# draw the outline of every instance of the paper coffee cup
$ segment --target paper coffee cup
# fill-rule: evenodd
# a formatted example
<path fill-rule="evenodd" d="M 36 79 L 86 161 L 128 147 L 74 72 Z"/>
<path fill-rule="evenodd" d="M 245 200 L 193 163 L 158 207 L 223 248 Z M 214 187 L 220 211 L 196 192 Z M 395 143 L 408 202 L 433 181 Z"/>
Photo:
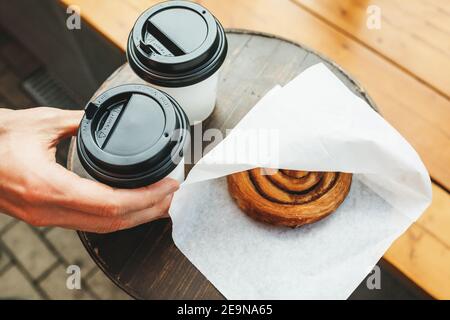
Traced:
<path fill-rule="evenodd" d="M 128 84 L 111 89 L 101 94 L 87 105 L 77 136 L 77 151 L 81 164 L 91 177 L 101 182 L 117 188 L 136 188 L 152 184 L 166 177 L 171 177 L 181 182 L 184 178 L 184 148 L 187 143 L 189 134 L 189 123 L 187 117 L 177 102 L 167 94 L 145 85 L 136 85 Z"/>
<path fill-rule="evenodd" d="M 151 85 L 169 94 L 179 103 L 186 113 L 191 124 L 203 121 L 211 114 L 214 109 L 217 94 L 218 72 L 225 59 L 227 52 L 227 39 L 223 28 L 219 22 L 210 12 L 200 5 L 186 1 L 167 1 L 154 6 L 143 13 L 136 22 L 130 34 L 127 49 L 127 58 L 130 65 L 136 74 Z"/>

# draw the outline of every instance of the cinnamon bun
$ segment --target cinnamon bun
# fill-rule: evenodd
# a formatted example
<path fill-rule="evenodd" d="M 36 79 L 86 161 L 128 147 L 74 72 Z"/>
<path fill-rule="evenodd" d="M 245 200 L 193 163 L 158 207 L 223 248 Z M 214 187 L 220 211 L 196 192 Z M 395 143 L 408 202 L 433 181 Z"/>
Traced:
<path fill-rule="evenodd" d="M 273 173 L 273 169 L 258 168 L 233 174 L 227 177 L 229 192 L 240 208 L 248 215 L 256 220 L 274 225 L 293 227 L 297 227 L 315 222 L 327 216 L 337 209 L 345 199 L 351 186 L 352 174 L 337 172 L 312 172 L 289 170 L 278 170 Z"/>

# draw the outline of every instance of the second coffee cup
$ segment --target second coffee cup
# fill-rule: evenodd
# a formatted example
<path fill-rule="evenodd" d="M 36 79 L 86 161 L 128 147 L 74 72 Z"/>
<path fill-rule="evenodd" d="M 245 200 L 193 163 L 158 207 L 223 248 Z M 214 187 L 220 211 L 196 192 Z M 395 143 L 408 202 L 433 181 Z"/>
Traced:
<path fill-rule="evenodd" d="M 186 113 L 192 125 L 206 119 L 212 112 L 215 106 L 219 76 L 218 72 L 224 61 L 227 53 L 227 39 L 223 28 L 217 19 L 203 7 L 197 4 L 186 1 L 167 1 L 151 7 L 138 18 L 130 34 L 127 49 L 127 58 L 130 65 L 136 74 L 151 85 L 169 94 L 179 103 Z"/>

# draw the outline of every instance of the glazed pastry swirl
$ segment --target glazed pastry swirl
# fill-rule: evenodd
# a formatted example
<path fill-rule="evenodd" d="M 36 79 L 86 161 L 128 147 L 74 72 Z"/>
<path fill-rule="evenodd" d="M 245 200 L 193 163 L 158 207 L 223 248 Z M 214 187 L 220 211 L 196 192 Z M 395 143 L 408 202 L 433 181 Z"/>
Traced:
<path fill-rule="evenodd" d="M 255 219 L 269 224 L 296 227 L 318 221 L 333 212 L 343 202 L 349 191 L 353 174 L 334 172 L 312 172 L 288 170 L 281 170 L 275 171 L 267 169 L 257 168 L 228 176 L 228 185 L 230 193 L 240 207 L 246 214 Z"/>

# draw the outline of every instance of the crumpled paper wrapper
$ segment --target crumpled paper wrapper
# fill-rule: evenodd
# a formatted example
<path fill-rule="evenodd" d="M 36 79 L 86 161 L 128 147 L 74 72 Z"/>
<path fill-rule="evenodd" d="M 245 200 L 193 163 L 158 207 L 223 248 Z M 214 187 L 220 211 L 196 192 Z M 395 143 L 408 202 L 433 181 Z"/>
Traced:
<path fill-rule="evenodd" d="M 351 294 L 389 247 L 421 214 L 431 202 L 431 185 L 428 173 L 416 152 L 405 139 L 364 101 L 352 93 L 335 75 L 322 64 L 317 64 L 303 72 L 284 87 L 275 87 L 242 119 L 231 133 L 195 165 L 173 200 L 170 212 L 173 223 L 173 238 L 176 245 L 227 299 L 345 299 Z M 264 167 L 311 171 L 337 171 L 354 173 L 351 190 L 343 204 L 330 216 L 316 223 L 295 229 L 270 226 L 251 220 L 237 207 L 227 191 L 226 175 L 256 167 Z M 279 154 L 257 155 L 234 148 L 235 143 L 245 138 L 244 131 L 261 129 L 277 131 Z"/>

